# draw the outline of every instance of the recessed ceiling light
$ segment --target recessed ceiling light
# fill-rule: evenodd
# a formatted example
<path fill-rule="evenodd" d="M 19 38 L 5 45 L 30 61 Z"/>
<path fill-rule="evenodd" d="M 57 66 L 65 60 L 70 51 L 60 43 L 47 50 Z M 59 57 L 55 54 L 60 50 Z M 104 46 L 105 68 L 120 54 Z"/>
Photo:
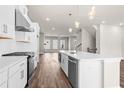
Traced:
<path fill-rule="evenodd" d="M 69 32 L 71 33 L 72 32 L 72 28 L 69 28 Z"/>
<path fill-rule="evenodd" d="M 55 29 L 53 26 L 52 28 L 53 32 Z"/>
<path fill-rule="evenodd" d="M 95 10 L 96 7 L 94 6 L 93 5 L 91 9 L 93 10 L 91 11 Z"/>
<path fill-rule="evenodd" d="M 104 24 L 107 22 L 105 21 L 100 22 L 103 24 Z"/>
<path fill-rule="evenodd" d="M 46 21 L 50 21 L 50 18 L 46 18 Z"/>
<path fill-rule="evenodd" d="M 124 24 L 124 23 L 120 23 L 120 26 L 123 26 Z"/>

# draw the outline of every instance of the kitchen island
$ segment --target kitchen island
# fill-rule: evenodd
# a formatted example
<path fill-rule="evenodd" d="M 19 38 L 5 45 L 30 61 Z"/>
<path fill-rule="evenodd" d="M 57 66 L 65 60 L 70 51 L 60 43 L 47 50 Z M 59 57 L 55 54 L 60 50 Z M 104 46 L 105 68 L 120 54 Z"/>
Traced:
<path fill-rule="evenodd" d="M 64 71 L 66 76 L 67 76 L 73 87 L 82 88 L 116 88 L 120 87 L 120 62 L 122 58 L 122 57 L 112 57 L 99 56 L 101 55 L 91 53 L 83 52 L 79 51 L 81 52 L 74 53 L 73 51 L 59 51 L 59 60 L 62 70 Z"/>

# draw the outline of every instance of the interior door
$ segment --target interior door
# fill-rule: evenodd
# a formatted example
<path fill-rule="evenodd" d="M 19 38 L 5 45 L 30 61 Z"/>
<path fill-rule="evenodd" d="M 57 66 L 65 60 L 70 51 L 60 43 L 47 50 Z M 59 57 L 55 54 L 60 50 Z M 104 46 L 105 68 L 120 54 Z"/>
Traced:
<path fill-rule="evenodd" d="M 53 49 L 58 49 L 58 40 L 53 40 Z"/>
<path fill-rule="evenodd" d="M 65 40 L 60 40 L 60 49 L 65 49 Z"/>

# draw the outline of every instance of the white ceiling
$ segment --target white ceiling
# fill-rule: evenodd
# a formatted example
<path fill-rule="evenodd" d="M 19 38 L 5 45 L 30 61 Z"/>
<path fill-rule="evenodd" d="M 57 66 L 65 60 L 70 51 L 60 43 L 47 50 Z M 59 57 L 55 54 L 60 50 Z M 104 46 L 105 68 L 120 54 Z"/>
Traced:
<path fill-rule="evenodd" d="M 89 20 L 88 14 L 90 11 L 92 6 L 86 5 L 82 5 L 78 6 L 74 5 L 30 5 L 29 7 L 28 5 L 29 11 L 29 16 L 31 17 L 32 21 L 38 22 L 40 24 L 42 31 L 48 34 L 55 34 L 66 35 L 70 34 L 68 30 L 71 26 L 73 29 L 73 33 L 75 33 L 77 29 L 75 29 L 74 22 L 78 20 L 79 21 L 81 26 L 79 27 L 87 29 L 93 36 L 95 32 L 95 29 L 91 26 L 94 25 L 98 25 L 102 22 L 100 21 L 106 21 L 105 25 L 106 24 L 117 25 L 119 26 L 120 23 L 124 23 L 124 6 L 111 5 L 107 6 L 95 6 L 96 8 L 96 16 L 93 20 Z M 51 20 L 48 22 L 45 20 L 48 16 Z M 56 28 L 55 31 L 51 31 L 52 27 L 54 27 Z M 69 13 L 73 14 L 71 15 L 73 16 L 69 16 Z"/>

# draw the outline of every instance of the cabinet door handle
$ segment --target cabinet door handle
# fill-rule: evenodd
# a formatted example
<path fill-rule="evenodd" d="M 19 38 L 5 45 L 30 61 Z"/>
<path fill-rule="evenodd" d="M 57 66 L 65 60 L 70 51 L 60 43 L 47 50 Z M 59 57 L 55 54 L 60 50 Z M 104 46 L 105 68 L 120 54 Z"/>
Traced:
<path fill-rule="evenodd" d="M 6 33 L 7 33 L 7 31 L 6 26 L 8 25 L 4 24 L 3 25 L 3 32 Z"/>
<path fill-rule="evenodd" d="M 19 73 L 21 74 L 20 79 L 23 79 L 24 77 L 24 70 L 23 70 Z"/>

